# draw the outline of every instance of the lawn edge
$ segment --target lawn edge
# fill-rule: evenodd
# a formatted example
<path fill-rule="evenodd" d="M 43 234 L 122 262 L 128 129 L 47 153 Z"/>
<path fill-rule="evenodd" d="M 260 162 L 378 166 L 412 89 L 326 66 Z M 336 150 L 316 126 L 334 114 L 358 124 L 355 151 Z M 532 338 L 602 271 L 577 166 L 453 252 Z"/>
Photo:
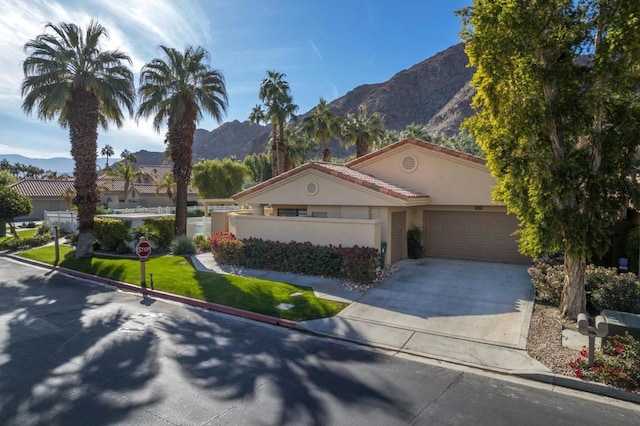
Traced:
<path fill-rule="evenodd" d="M 223 313 L 287 328 L 295 329 L 297 325 L 297 321 L 284 319 L 211 302 L 143 287 L 133 284 L 106 278 L 86 273 L 63 267 L 53 265 L 26 258 L 13 254 L 6 253 L 1 256 L 10 258 L 14 260 L 65 274 L 73 277 L 87 280 L 117 288 L 124 291 L 132 292 L 155 297 L 159 299 L 172 301 L 217 312 Z"/>

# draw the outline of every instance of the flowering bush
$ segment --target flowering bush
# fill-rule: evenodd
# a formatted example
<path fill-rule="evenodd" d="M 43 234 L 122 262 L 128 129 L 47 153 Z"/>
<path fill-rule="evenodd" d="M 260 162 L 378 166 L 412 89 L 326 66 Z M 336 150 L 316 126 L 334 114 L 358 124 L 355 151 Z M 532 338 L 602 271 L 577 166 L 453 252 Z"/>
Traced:
<path fill-rule="evenodd" d="M 251 268 L 322 276 L 345 279 L 358 284 L 371 284 L 375 280 L 377 267 L 380 261 L 380 255 L 378 249 L 366 247 L 316 246 L 308 242 L 297 242 L 293 241 L 288 243 L 251 238 L 243 241 L 237 240 L 233 233 L 216 233 L 210 238 L 211 248 L 215 258 L 218 262 Z"/>
<path fill-rule="evenodd" d="M 378 250 L 374 248 L 354 246 L 355 247 L 343 248 L 340 254 L 342 259 L 344 278 L 355 283 L 370 284 L 375 280 L 376 274 L 376 269 L 380 262 L 380 255 Z"/>
<path fill-rule="evenodd" d="M 563 264 L 551 264 L 544 260 L 538 260 L 528 270 L 536 290 L 536 300 L 555 306 L 559 306 L 561 299 L 565 273 L 565 268 Z"/>
<path fill-rule="evenodd" d="M 615 268 L 598 267 L 594 265 L 588 265 L 585 272 L 585 285 L 588 299 L 595 308 L 599 310 L 608 309 L 636 313 L 640 313 L 640 285 L 635 274 L 629 273 L 618 274 Z M 535 262 L 534 266 L 530 267 L 528 271 L 536 290 L 536 300 L 556 306 L 560 304 L 566 269 L 563 264 L 558 264 L 556 260 L 542 259 Z"/>
<path fill-rule="evenodd" d="M 224 264 L 239 265 L 242 263 L 243 255 L 243 249 L 244 245 L 241 240 L 237 240 L 234 234 L 229 232 L 217 232 L 209 238 L 212 253 L 217 262 Z"/>
<path fill-rule="evenodd" d="M 591 303 L 599 310 L 606 309 L 635 313 L 640 313 L 640 285 L 635 274 L 631 273 L 618 274 L 616 269 L 610 268 L 597 267 L 588 265 L 585 275 L 585 281 L 586 287 L 590 294 Z"/>
<path fill-rule="evenodd" d="M 595 361 L 593 366 L 589 367 L 587 360 L 588 354 L 586 348 L 583 348 L 579 357 L 569 363 L 574 370 L 575 376 L 581 379 L 595 381 L 605 383 L 625 390 L 634 391 L 640 391 L 640 342 L 627 334 L 624 336 L 616 336 L 608 338 L 601 352 L 597 352 Z"/>

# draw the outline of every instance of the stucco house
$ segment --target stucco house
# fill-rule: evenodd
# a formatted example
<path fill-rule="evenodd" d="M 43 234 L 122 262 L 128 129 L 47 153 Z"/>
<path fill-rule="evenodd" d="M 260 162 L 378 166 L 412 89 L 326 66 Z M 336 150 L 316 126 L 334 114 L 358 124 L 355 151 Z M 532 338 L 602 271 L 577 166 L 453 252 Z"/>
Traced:
<path fill-rule="evenodd" d="M 407 257 L 407 230 L 416 226 L 423 231 L 425 256 L 511 263 L 528 263 L 531 259 L 518 253 L 516 238 L 517 220 L 506 212 L 506 206 L 492 203 L 491 192 L 496 183 L 485 164 L 484 159 L 426 142 L 410 139 L 405 139 L 343 165 L 311 162 L 234 195 L 237 203 L 251 206 L 251 214 L 229 214 L 229 230 L 242 239 L 252 237 L 281 241 L 307 241 L 321 245 L 366 246 L 380 248 L 386 246 L 385 262 L 395 262 Z M 272 207 L 272 215 L 264 215 L 266 205 Z"/>
<path fill-rule="evenodd" d="M 99 191 L 99 204 L 108 207 L 161 207 L 175 205 L 163 189 L 157 191 L 158 187 L 154 182 L 172 170 L 170 166 L 161 165 L 157 166 L 141 166 L 142 175 L 132 182 L 129 192 L 129 203 L 124 203 L 124 180 L 105 176 L 100 176 L 97 183 Z M 65 211 L 71 207 L 63 195 L 67 190 L 73 189 L 74 179 L 24 179 L 11 185 L 24 195 L 30 198 L 33 208 L 32 213 L 28 216 L 15 219 L 17 220 L 34 220 L 43 219 L 45 211 Z M 188 194 L 188 201 L 197 201 L 199 196 L 195 188 L 189 187 Z"/>

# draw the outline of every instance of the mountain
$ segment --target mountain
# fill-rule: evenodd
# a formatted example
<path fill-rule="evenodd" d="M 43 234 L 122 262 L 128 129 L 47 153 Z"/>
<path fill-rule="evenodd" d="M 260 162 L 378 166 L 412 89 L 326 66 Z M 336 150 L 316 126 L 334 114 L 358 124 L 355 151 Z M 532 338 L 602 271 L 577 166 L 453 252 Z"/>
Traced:
<path fill-rule="evenodd" d="M 474 70 L 469 67 L 463 44 L 457 44 L 407 69 L 400 71 L 385 82 L 359 86 L 328 104 L 331 110 L 342 117 L 357 111 L 359 104 L 366 104 L 369 113 L 376 112 L 382 113 L 386 129 L 400 131 L 412 123 L 425 125 L 430 132 L 451 135 L 458 134 L 461 121 L 472 114 L 470 103 L 474 92 L 470 82 Z M 270 134 L 271 126 L 252 125 L 247 121 L 234 120 L 223 124 L 213 130 L 197 129 L 194 137 L 193 160 L 233 157 L 242 159 L 248 154 L 265 151 Z M 73 160 L 65 158 L 47 159 L 31 159 L 15 156 L 5 156 L 12 163 L 18 162 L 35 165 L 46 170 L 56 170 L 60 173 L 73 171 Z M 143 150 L 135 153 L 139 165 L 163 164 L 166 159 L 163 153 Z M 330 143 L 332 155 L 339 158 L 348 156 L 354 150 L 348 151 L 335 140 Z M 299 122 L 312 111 L 307 111 L 298 117 Z M 109 163 L 115 163 L 120 158 L 112 158 Z M 98 164 L 104 166 L 104 157 Z"/>
<path fill-rule="evenodd" d="M 42 169 L 45 171 L 55 171 L 59 174 L 73 174 L 75 164 L 73 159 L 69 158 L 59 157 L 43 159 L 39 158 L 31 158 L 20 155 L 12 154 L 0 154 L 0 161 L 5 158 L 9 163 L 13 164 L 17 163 L 34 166 Z M 106 163 L 106 158 L 102 157 L 97 159 L 97 163 L 100 168 L 104 167 Z"/>
<path fill-rule="evenodd" d="M 332 101 L 329 106 L 333 112 L 343 117 L 350 113 L 356 112 L 359 104 L 366 104 L 369 113 L 376 112 L 382 113 L 386 129 L 400 131 L 412 123 L 425 125 L 430 132 L 452 135 L 460 132 L 459 126 L 463 119 L 473 114 L 470 103 L 473 92 L 470 82 L 474 70 L 468 66 L 468 59 L 464 51 L 464 46 L 461 42 L 405 70 L 399 72 L 386 82 L 358 86 L 343 96 Z M 242 158 L 248 154 L 265 150 L 271 126 L 262 126 L 250 125 L 248 121 L 240 122 L 236 120 L 209 131 L 198 129 L 195 134 L 193 150 L 195 160 L 203 158 L 223 158 L 231 156 Z M 342 157 L 350 154 L 334 140 L 330 146 L 333 156 Z M 309 111 L 298 117 L 298 123 L 311 112 Z"/>

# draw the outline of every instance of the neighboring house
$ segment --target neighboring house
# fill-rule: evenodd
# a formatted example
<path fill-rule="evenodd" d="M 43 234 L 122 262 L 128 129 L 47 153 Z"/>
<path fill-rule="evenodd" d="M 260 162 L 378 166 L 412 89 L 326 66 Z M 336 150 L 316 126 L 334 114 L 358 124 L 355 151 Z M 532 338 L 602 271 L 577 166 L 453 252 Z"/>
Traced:
<path fill-rule="evenodd" d="M 100 176 L 97 182 L 99 194 L 99 205 L 112 208 L 125 207 L 161 207 L 174 205 L 173 201 L 168 197 L 165 190 L 157 191 L 158 186 L 152 183 L 158 178 L 166 174 L 165 170 L 171 171 L 171 166 L 142 166 L 144 175 L 131 184 L 129 195 L 130 203 L 124 203 L 124 181 L 106 176 Z M 74 178 L 66 180 L 40 179 L 24 179 L 11 185 L 17 189 L 20 193 L 30 198 L 33 208 L 32 213 L 28 216 L 14 219 L 19 220 L 30 220 L 43 219 L 45 211 L 67 211 L 69 207 L 63 195 L 69 188 L 73 188 Z M 188 201 L 197 201 L 199 197 L 197 191 L 190 187 L 188 194 Z M 148 173 L 146 169 L 150 169 Z"/>
<path fill-rule="evenodd" d="M 18 190 L 18 192 L 30 199 L 33 209 L 31 214 L 27 216 L 14 219 L 19 221 L 40 219 L 44 218 L 44 211 L 63 211 L 68 210 L 67 202 L 62 194 L 73 188 L 73 179 L 66 180 L 62 179 L 24 179 L 10 185 L 12 187 Z"/>
<path fill-rule="evenodd" d="M 288 242 L 295 241 L 326 245 L 386 247 L 385 262 L 395 262 L 407 257 L 407 230 L 416 226 L 423 231 L 425 256 L 513 263 L 528 263 L 531 259 L 518 253 L 515 232 L 517 228 L 516 217 L 506 214 L 506 206 L 492 203 L 491 192 L 496 183 L 485 164 L 484 159 L 433 144 L 410 139 L 406 139 L 340 166 L 333 164 L 315 162 L 309 163 L 234 195 L 236 202 L 252 206 L 252 214 L 229 214 L 229 230 L 242 239 L 252 237 Z M 274 216 L 264 216 L 264 208 L 270 204 Z"/>

